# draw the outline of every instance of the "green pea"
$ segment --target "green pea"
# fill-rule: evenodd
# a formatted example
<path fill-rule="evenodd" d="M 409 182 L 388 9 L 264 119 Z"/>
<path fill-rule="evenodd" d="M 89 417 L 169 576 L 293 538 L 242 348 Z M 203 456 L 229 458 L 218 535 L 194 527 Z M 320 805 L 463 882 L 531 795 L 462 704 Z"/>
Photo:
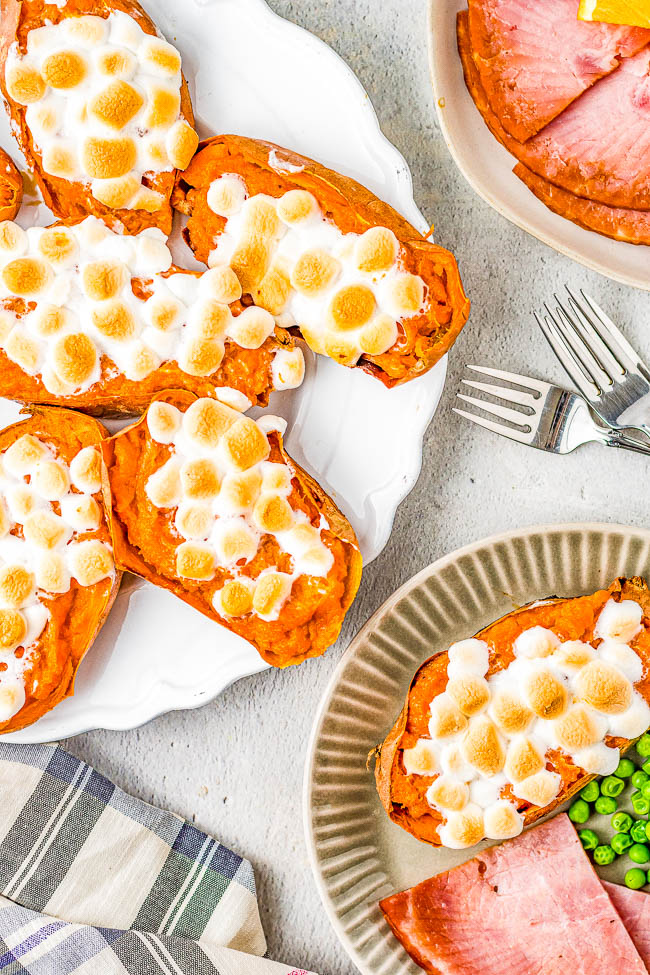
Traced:
<path fill-rule="evenodd" d="M 630 831 L 630 834 L 634 842 L 639 843 L 645 843 L 647 838 L 646 829 L 647 822 L 643 821 L 635 821 Z"/>
<path fill-rule="evenodd" d="M 602 815 L 612 815 L 617 809 L 617 803 L 615 798 L 607 796 L 600 796 L 595 803 L 595 808 L 596 812 Z"/>
<path fill-rule="evenodd" d="M 628 833 L 632 826 L 634 821 L 628 813 L 621 811 L 613 814 L 611 821 L 612 828 L 617 832 Z"/>
<path fill-rule="evenodd" d="M 628 758 L 622 758 L 617 767 L 614 774 L 618 777 L 624 779 L 630 778 L 636 770 L 636 766 L 632 760 Z"/>
<path fill-rule="evenodd" d="M 616 859 L 616 854 L 610 845 L 599 845 L 593 852 L 594 861 L 599 865 L 603 866 L 611 864 Z"/>
<path fill-rule="evenodd" d="M 646 822 L 644 825 L 645 827 L 646 839 L 650 841 L 650 822 Z"/>
<path fill-rule="evenodd" d="M 601 783 L 601 792 L 604 796 L 611 797 L 618 797 L 624 789 L 625 785 L 623 779 L 613 775 L 611 775 L 604 778 Z"/>
<path fill-rule="evenodd" d="M 600 788 L 598 783 L 596 780 L 592 780 L 580 791 L 579 795 L 587 802 L 593 802 L 600 796 Z"/>
<path fill-rule="evenodd" d="M 629 833 L 625 832 L 619 832 L 612 837 L 610 842 L 612 847 L 617 855 L 620 855 L 633 846 L 633 840 Z"/>
<path fill-rule="evenodd" d="M 600 842 L 598 835 L 592 829 L 585 829 L 578 832 L 578 836 L 584 849 L 588 851 L 594 850 L 599 846 Z"/>
<path fill-rule="evenodd" d="M 628 849 L 628 855 L 632 861 L 640 864 L 644 864 L 650 862 L 650 847 L 644 843 L 635 843 Z"/>
<path fill-rule="evenodd" d="M 644 762 L 642 766 L 642 770 L 649 775 L 650 775 L 650 759 L 649 759 Z"/>
<path fill-rule="evenodd" d="M 644 871 L 639 868 L 631 868 L 625 875 L 624 881 L 626 886 L 631 889 L 636 890 L 641 889 L 646 884 L 646 876 Z"/>
<path fill-rule="evenodd" d="M 640 790 L 642 786 L 650 777 L 648 773 L 641 769 L 636 770 L 631 778 L 631 782 L 634 788 Z"/>
<path fill-rule="evenodd" d="M 642 785 L 640 790 L 643 797 L 650 800 L 650 779 Z"/>
<path fill-rule="evenodd" d="M 631 801 L 634 811 L 637 815 L 647 815 L 650 811 L 650 800 L 644 797 L 640 792 L 632 793 Z"/>
<path fill-rule="evenodd" d="M 568 816 L 575 823 L 581 824 L 587 821 L 590 815 L 590 808 L 588 803 L 582 799 L 578 799 L 570 805 Z"/>
<path fill-rule="evenodd" d="M 650 757 L 650 734 L 646 733 L 638 740 L 636 747 L 638 754 L 644 758 Z"/>

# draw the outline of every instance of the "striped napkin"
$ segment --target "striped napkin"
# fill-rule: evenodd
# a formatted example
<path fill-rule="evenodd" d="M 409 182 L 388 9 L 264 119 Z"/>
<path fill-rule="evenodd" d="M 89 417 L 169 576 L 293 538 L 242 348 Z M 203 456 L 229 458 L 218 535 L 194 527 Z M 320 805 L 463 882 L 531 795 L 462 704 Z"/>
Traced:
<path fill-rule="evenodd" d="M 92 768 L 55 745 L 24 746 L 0 743 L 0 975 L 96 975 L 314 975 L 305 971 L 263 959 L 266 944 L 260 920 L 251 864 L 188 822 L 127 795 Z"/>

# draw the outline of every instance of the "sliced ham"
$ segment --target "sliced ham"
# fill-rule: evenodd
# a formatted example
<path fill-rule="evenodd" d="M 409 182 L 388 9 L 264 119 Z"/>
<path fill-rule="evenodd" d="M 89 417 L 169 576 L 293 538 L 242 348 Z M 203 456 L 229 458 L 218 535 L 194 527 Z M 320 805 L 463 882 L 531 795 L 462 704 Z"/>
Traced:
<path fill-rule="evenodd" d="M 645 48 L 633 57 L 625 59 L 614 73 L 599 81 L 537 135 L 523 144 L 511 137 L 492 110 L 471 53 L 467 13 L 462 11 L 458 17 L 458 44 L 468 89 L 491 132 L 517 159 L 538 176 L 574 194 L 609 206 L 630 209 L 650 209 L 650 48 Z"/>
<path fill-rule="evenodd" d="M 602 881 L 601 882 L 628 932 L 641 958 L 650 973 L 650 895 L 642 891 L 635 891 L 624 887 Z"/>
<path fill-rule="evenodd" d="M 463 865 L 380 902 L 380 906 L 390 926 L 412 958 L 430 975 L 602 975 L 609 971 L 629 975 L 647 975 L 647 971 L 631 939 L 593 869 L 567 816 L 562 814 L 510 841 L 487 850 Z"/>
<path fill-rule="evenodd" d="M 593 231 L 614 239 L 634 244 L 643 244 L 650 245 L 650 211 L 645 211 L 611 207 L 572 194 L 543 179 L 519 162 L 513 172 L 522 180 L 541 202 L 554 212 L 572 221 L 585 229 Z"/>
<path fill-rule="evenodd" d="M 597 81 L 617 68 L 621 59 L 635 54 L 650 42 L 650 31 L 639 28 L 578 21 L 576 0 L 469 0 L 469 23 L 473 56 L 491 107 L 508 133 L 521 142 L 535 135 Z"/>

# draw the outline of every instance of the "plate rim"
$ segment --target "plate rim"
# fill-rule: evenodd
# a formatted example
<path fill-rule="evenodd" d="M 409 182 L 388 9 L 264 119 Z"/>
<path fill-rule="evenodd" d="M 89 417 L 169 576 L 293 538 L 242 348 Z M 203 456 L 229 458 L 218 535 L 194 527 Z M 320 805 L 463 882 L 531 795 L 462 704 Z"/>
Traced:
<path fill-rule="evenodd" d="M 608 269 L 605 264 L 580 253 L 557 237 L 535 227 L 514 209 L 506 207 L 491 194 L 489 187 L 478 183 L 462 163 L 443 111 L 439 103 L 445 97 L 440 94 L 442 84 L 437 63 L 436 46 L 434 42 L 434 22 L 439 6 L 448 0 L 428 0 L 426 21 L 429 74 L 434 97 L 435 112 L 445 144 L 458 170 L 475 193 L 505 219 L 555 251 L 583 266 L 611 280 L 646 292 L 650 291 L 650 280 L 644 281 L 633 274 L 627 274 Z M 597 231 L 591 231 L 581 228 L 584 233 L 597 235 Z"/>
<path fill-rule="evenodd" d="M 650 528 L 636 527 L 615 522 L 545 522 L 490 535 L 466 544 L 444 555 L 417 572 L 397 588 L 371 616 L 356 634 L 342 656 L 325 687 L 317 707 L 307 744 L 303 776 L 302 803 L 304 839 L 314 882 L 326 914 L 339 942 L 362 975 L 376 975 L 358 954 L 345 930 L 332 904 L 320 866 L 314 827 L 312 820 L 316 747 L 326 714 L 342 675 L 348 664 L 356 655 L 366 636 L 384 616 L 391 612 L 399 601 L 435 572 L 481 548 L 531 536 L 570 531 L 633 534 L 644 537 L 650 544 Z"/>

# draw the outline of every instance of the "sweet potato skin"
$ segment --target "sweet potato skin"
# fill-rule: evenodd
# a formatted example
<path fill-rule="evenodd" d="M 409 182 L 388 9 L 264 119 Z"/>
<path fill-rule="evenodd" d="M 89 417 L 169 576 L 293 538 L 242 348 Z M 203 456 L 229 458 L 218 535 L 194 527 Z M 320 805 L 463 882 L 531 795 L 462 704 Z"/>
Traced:
<path fill-rule="evenodd" d="M 109 613 L 120 586 L 122 573 L 117 569 L 113 580 L 106 579 L 91 587 L 81 587 L 73 578 L 69 592 L 46 600 L 51 616 L 39 640 L 39 650 L 32 668 L 26 672 L 26 702 L 23 708 L 8 721 L 0 724 L 0 734 L 14 732 L 32 724 L 74 692 L 74 682 L 79 666 L 95 639 Z M 98 421 L 73 411 L 33 405 L 24 411 L 30 417 L 0 431 L 0 452 L 4 451 L 21 435 L 30 434 L 52 445 L 67 463 L 84 447 L 98 444 L 110 434 Z M 102 541 L 110 541 L 109 528 L 106 522 L 102 530 Z"/>
<path fill-rule="evenodd" d="M 375 778 L 377 791 L 382 804 L 390 819 L 418 839 L 434 846 L 441 846 L 436 827 L 442 822 L 440 815 L 427 804 L 424 795 L 432 779 L 424 777 L 414 785 L 407 782 L 408 778 L 401 767 L 401 750 L 412 745 L 419 735 L 413 728 L 423 725 L 422 709 L 426 710 L 431 699 L 446 688 L 448 653 L 444 651 L 429 658 L 418 668 L 409 688 L 404 706 L 387 736 L 375 753 Z M 549 626 L 553 623 L 565 634 L 565 639 L 588 639 L 592 633 L 595 617 L 609 598 L 635 600 L 643 607 L 644 629 L 635 642 L 635 648 L 645 661 L 644 678 L 635 686 L 650 703 L 650 592 L 644 578 L 618 578 L 608 588 L 585 597 L 567 598 L 555 597 L 517 609 L 481 630 L 475 637 L 486 641 L 490 647 L 490 674 L 506 667 L 513 658 L 512 644 L 521 629 L 534 625 Z M 562 774 L 563 786 L 559 796 L 548 806 L 541 808 L 519 800 L 519 809 L 524 812 L 525 826 L 529 826 L 563 803 L 595 777 L 571 764 L 565 755 L 556 750 L 549 753 L 554 769 Z M 607 743 L 625 750 L 633 743 L 627 740 L 607 737 Z M 572 619 L 572 614 L 577 614 L 577 624 Z M 409 805 L 402 803 L 407 798 Z"/>
<path fill-rule="evenodd" d="M 0 148 L 0 221 L 13 221 L 21 206 L 23 195 L 23 184 L 22 175 L 8 153 Z"/>
<path fill-rule="evenodd" d="M 146 185 L 161 193 L 166 201 L 159 211 L 152 213 L 140 210 L 112 209 L 95 200 L 86 186 L 47 174 L 43 171 L 41 154 L 36 149 L 25 119 L 25 108 L 10 98 L 5 85 L 5 68 L 9 49 L 15 41 L 24 52 L 28 30 L 44 25 L 45 20 L 55 25 L 68 16 L 95 15 L 105 19 L 114 11 L 121 11 L 132 17 L 146 34 L 157 35 L 156 25 L 136 0 L 68 0 L 62 5 L 41 0 L 0 0 L 1 21 L 0 26 L 0 86 L 11 122 L 13 132 L 29 166 L 33 172 L 45 202 L 58 219 L 67 224 L 78 223 L 90 215 L 100 218 L 113 228 L 121 224 L 127 233 L 136 234 L 148 227 L 158 227 L 169 237 L 172 227 L 172 211 L 170 203 L 175 177 L 174 171 L 156 174 Z M 194 116 L 187 81 L 183 79 L 181 91 L 181 114 L 190 125 L 194 126 Z"/>
<path fill-rule="evenodd" d="M 362 357 L 356 366 L 379 379 L 386 387 L 393 387 L 426 373 L 449 351 L 468 318 L 470 305 L 464 293 L 455 257 L 443 248 L 427 240 L 396 211 L 354 180 L 326 168 L 313 160 L 268 142 L 232 135 L 222 135 L 203 142 L 188 169 L 178 175 L 172 200 L 173 206 L 189 217 L 184 236 L 198 259 L 205 263 L 225 222 L 207 207 L 207 192 L 212 181 L 225 172 L 237 173 L 245 179 L 252 194 L 260 192 L 277 197 L 292 189 L 306 189 L 316 197 L 323 212 L 345 233 L 362 233 L 373 226 L 383 226 L 392 230 L 402 245 L 407 270 L 422 277 L 429 290 L 431 309 L 425 314 L 404 320 L 401 326 L 402 332 L 395 347 L 382 355 Z M 269 154 L 275 152 L 298 172 L 278 172 L 269 165 Z"/>
<path fill-rule="evenodd" d="M 321 513 L 331 526 L 322 536 L 334 555 L 334 565 L 327 578 L 309 581 L 309 577 L 299 577 L 277 621 L 266 622 L 255 616 L 227 620 L 219 616 L 211 605 L 210 593 L 216 588 L 214 580 L 207 584 L 174 578 L 176 536 L 172 531 L 168 515 L 153 508 L 144 492 L 146 479 L 168 455 L 168 449 L 151 442 L 146 429 L 146 416 L 137 422 L 101 445 L 107 472 L 105 497 L 112 506 L 111 529 L 116 561 L 120 567 L 170 591 L 203 614 L 252 643 L 264 659 L 273 666 L 282 668 L 322 654 L 337 639 L 344 617 L 356 594 L 360 582 L 362 563 L 357 541 L 351 526 L 318 484 L 287 455 L 278 432 L 270 432 L 271 460 L 288 463 L 293 471 L 293 487 L 290 502 L 301 507 L 317 524 Z M 169 390 L 155 398 L 172 404 L 184 412 L 197 397 L 187 391 Z M 252 571 L 259 559 L 279 558 L 272 541 L 262 543 L 257 556 L 249 565 Z M 219 570 L 225 580 L 229 573 Z"/>
<path fill-rule="evenodd" d="M 252 405 L 266 406 L 274 384 L 272 369 L 275 352 L 282 348 L 292 348 L 295 343 L 287 331 L 276 326 L 275 333 L 258 349 L 244 349 L 232 343 L 227 343 L 224 358 L 216 373 L 207 377 L 196 377 L 183 372 L 175 361 L 165 362 L 143 380 L 133 381 L 117 373 L 110 359 L 103 357 L 101 380 L 83 392 L 61 395 L 56 395 L 46 388 L 40 377 L 29 375 L 0 348 L 0 395 L 20 403 L 64 406 L 96 417 L 127 417 L 141 414 L 158 394 L 170 388 L 187 389 L 201 397 L 215 397 L 217 389 L 226 386 L 236 389 L 249 398 Z M 0 308 L 11 310 L 19 319 L 36 306 L 16 297 L 0 301 Z M 132 289 L 139 298 L 151 293 L 146 280 L 133 278 Z M 242 310 L 241 302 L 236 302 L 230 308 L 235 316 Z M 165 276 L 182 270 L 174 266 Z M 198 275 L 202 272 L 183 272 Z"/>

